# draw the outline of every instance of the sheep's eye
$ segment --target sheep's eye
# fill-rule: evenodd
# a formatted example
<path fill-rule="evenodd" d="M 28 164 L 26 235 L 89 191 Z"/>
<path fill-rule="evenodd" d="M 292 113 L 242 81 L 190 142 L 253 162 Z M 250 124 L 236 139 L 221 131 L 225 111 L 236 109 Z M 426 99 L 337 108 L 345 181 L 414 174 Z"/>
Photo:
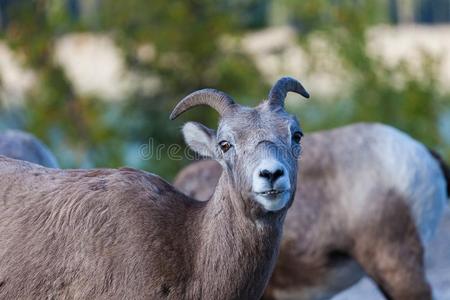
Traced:
<path fill-rule="evenodd" d="M 298 144 L 298 142 L 299 144 L 303 136 L 303 133 L 299 131 L 298 131 L 294 133 L 292 137 L 292 140 L 296 143 Z"/>
<path fill-rule="evenodd" d="M 219 144 L 220 147 L 223 153 L 227 152 L 232 146 L 228 141 L 221 141 Z"/>

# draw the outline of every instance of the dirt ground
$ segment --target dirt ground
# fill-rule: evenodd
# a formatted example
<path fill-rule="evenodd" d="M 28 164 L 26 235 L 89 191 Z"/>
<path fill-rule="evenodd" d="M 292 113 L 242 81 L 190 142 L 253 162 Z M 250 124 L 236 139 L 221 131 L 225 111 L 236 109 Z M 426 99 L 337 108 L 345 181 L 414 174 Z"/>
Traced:
<path fill-rule="evenodd" d="M 448 206 L 445 214 L 433 239 L 426 248 L 426 254 L 427 276 L 432 286 L 435 300 L 450 300 L 450 209 Z M 334 297 L 333 300 L 358 300 L 362 299 L 367 300 L 379 300 L 384 298 L 377 289 L 374 283 L 370 279 L 365 278 L 352 288 L 345 291 Z"/>

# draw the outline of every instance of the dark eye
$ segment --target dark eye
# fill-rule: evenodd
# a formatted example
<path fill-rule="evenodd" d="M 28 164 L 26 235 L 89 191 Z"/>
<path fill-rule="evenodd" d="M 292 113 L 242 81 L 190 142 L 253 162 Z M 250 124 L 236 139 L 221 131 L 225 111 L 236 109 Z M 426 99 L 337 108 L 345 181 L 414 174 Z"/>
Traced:
<path fill-rule="evenodd" d="M 294 133 L 292 137 L 292 140 L 296 143 L 298 144 L 298 142 L 299 144 L 303 136 L 303 133 L 299 131 L 298 131 Z"/>
<path fill-rule="evenodd" d="M 223 152 L 224 153 L 228 151 L 232 146 L 228 141 L 222 141 L 218 143 L 220 144 L 219 145 L 220 147 Z"/>

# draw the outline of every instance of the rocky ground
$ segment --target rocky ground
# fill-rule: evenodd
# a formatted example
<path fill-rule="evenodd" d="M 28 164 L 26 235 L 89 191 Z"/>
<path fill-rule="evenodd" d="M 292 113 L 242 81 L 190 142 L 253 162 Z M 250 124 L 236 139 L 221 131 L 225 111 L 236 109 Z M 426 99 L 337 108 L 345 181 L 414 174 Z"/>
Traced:
<path fill-rule="evenodd" d="M 450 208 L 448 208 L 433 239 L 429 244 L 426 249 L 427 276 L 433 288 L 434 296 L 436 300 L 450 300 Z M 358 284 L 333 298 L 333 300 L 358 300 L 362 299 L 367 300 L 379 300 L 384 298 L 370 279 L 367 278 L 360 281 Z"/>

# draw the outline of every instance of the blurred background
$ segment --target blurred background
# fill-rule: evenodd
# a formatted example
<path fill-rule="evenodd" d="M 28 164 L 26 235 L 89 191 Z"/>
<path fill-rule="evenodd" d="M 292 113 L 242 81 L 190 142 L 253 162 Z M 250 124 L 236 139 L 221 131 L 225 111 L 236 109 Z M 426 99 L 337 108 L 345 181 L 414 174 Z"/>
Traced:
<path fill-rule="evenodd" d="M 154 1 L 134 0 L 0 0 L 0 92 L 1 104 L 0 129 L 17 128 L 32 132 L 48 144 L 64 167 L 116 167 L 126 165 L 157 173 L 170 180 L 187 160 L 168 160 L 166 151 L 161 151 L 161 157 L 142 155 L 142 145 L 148 145 L 148 151 L 157 145 L 184 144 L 179 130 L 183 121 L 194 119 L 212 127 L 216 127 L 217 115 L 208 108 L 197 108 L 174 122 L 167 119 L 171 110 L 182 97 L 199 88 L 212 87 L 226 91 L 241 103 L 254 105 L 267 95 L 271 85 L 280 75 L 289 75 L 301 80 L 313 97 L 307 101 L 292 95 L 287 100 L 288 109 L 299 117 L 306 132 L 334 127 L 358 121 L 375 121 L 393 125 L 440 152 L 449 161 L 450 154 L 450 0 L 321 0 L 307 1 L 285 0 L 226 0 Z"/>

